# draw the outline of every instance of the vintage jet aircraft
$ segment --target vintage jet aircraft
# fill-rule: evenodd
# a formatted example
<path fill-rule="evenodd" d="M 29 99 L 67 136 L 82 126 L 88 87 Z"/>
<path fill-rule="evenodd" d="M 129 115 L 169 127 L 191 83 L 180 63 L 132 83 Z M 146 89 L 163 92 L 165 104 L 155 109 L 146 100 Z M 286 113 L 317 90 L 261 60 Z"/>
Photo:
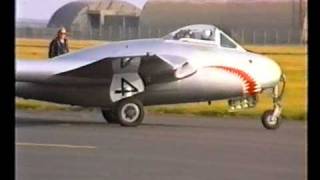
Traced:
<path fill-rule="evenodd" d="M 186 26 L 168 34 L 162 38 L 133 40 L 115 42 L 59 56 L 47 61 L 34 62 L 17 60 L 16 65 L 16 96 L 27 98 L 88 107 L 100 107 L 105 120 L 110 123 L 118 123 L 124 126 L 138 126 L 144 118 L 144 106 L 153 105 L 182 103 L 220 100 L 224 99 L 228 100 L 230 109 L 234 110 L 254 107 L 257 102 L 257 95 L 269 89 L 273 96 L 273 109 L 265 111 L 262 116 L 262 123 L 266 129 L 277 129 L 280 124 L 280 116 L 282 108 L 280 102 L 284 91 L 285 79 L 280 67 L 271 59 L 248 51 L 243 48 L 217 27 L 210 25 L 199 24 Z"/>

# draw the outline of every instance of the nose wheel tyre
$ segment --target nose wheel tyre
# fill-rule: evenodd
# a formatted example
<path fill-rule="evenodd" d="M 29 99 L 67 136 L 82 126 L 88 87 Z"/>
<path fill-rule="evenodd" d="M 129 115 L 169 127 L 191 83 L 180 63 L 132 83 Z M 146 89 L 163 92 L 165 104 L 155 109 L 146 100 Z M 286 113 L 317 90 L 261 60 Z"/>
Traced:
<path fill-rule="evenodd" d="M 119 122 L 114 115 L 113 111 L 111 110 L 104 110 L 102 109 L 101 111 L 104 118 L 108 123 L 113 124 L 118 124 Z"/>
<path fill-rule="evenodd" d="M 133 99 L 125 99 L 121 101 L 116 105 L 116 113 L 115 113 L 119 123 L 123 126 L 136 126 L 140 125 L 144 117 L 144 109 L 142 104 L 139 100 Z"/>
<path fill-rule="evenodd" d="M 275 129 L 279 128 L 280 124 L 280 120 L 281 120 L 279 116 L 277 116 L 273 117 L 274 111 L 275 110 L 268 110 L 264 112 L 261 118 L 263 126 L 267 129 Z"/>
<path fill-rule="evenodd" d="M 272 110 L 268 110 L 264 112 L 261 118 L 263 126 L 267 129 L 275 129 L 279 128 L 280 125 L 282 108 L 281 104 L 281 100 L 283 96 L 285 88 L 286 83 L 286 79 L 284 74 L 282 74 L 279 83 L 273 89 L 273 108 Z M 281 90 L 279 89 L 281 84 L 282 84 L 282 86 Z"/>

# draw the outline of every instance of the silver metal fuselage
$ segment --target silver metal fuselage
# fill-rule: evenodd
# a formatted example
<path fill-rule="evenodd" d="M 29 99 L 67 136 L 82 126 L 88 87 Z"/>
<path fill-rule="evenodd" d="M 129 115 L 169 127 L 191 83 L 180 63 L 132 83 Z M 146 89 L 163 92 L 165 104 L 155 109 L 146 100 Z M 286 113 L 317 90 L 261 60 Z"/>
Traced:
<path fill-rule="evenodd" d="M 281 75 L 281 68 L 273 61 L 263 56 L 242 50 L 225 48 L 212 44 L 206 44 L 195 42 L 159 39 L 143 39 L 139 40 L 135 40 L 116 42 L 60 56 L 48 61 L 38 62 L 28 62 L 18 61 L 16 68 L 17 72 L 16 77 L 16 95 L 20 97 L 54 102 L 66 104 L 107 108 L 113 104 L 110 95 L 110 88 L 112 81 L 113 72 L 111 66 L 100 67 L 98 76 L 93 69 L 89 77 L 85 76 L 74 76 L 70 75 L 66 76 L 60 75 L 66 72 L 83 67 L 84 67 L 107 58 L 143 56 L 147 55 L 170 56 L 185 59 L 196 71 L 189 75 L 182 78 L 167 80 L 146 82 L 144 91 L 133 96 L 137 98 L 145 105 L 169 104 L 226 99 L 260 93 L 263 89 L 272 88 L 278 83 Z M 150 72 L 156 70 L 156 66 L 150 66 Z M 148 78 L 139 74 L 145 82 Z"/>

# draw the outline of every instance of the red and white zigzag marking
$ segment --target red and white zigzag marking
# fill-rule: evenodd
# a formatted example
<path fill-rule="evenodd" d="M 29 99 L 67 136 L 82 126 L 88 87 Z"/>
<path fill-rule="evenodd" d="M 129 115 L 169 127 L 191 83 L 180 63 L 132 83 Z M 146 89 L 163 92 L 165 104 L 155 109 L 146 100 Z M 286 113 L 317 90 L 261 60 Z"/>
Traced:
<path fill-rule="evenodd" d="M 222 69 L 226 71 L 236 75 L 240 78 L 244 85 L 243 92 L 245 94 L 249 94 L 247 95 L 253 96 L 259 92 L 261 91 L 261 86 L 247 73 L 239 69 L 231 67 L 223 66 L 213 66 L 216 68 Z"/>

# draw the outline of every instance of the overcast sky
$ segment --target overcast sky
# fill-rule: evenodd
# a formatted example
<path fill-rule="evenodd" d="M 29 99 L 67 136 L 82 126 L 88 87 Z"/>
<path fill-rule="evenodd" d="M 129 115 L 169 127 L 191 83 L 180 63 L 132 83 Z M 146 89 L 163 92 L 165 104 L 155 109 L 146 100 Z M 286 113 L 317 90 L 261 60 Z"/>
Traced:
<path fill-rule="evenodd" d="M 16 0 L 16 19 L 22 19 L 20 18 L 28 19 L 47 20 L 51 19 L 50 18 L 56 10 L 65 4 L 76 0 Z M 123 0 L 130 2 L 135 5 L 141 8 L 142 8 L 145 3 L 148 0 Z"/>

